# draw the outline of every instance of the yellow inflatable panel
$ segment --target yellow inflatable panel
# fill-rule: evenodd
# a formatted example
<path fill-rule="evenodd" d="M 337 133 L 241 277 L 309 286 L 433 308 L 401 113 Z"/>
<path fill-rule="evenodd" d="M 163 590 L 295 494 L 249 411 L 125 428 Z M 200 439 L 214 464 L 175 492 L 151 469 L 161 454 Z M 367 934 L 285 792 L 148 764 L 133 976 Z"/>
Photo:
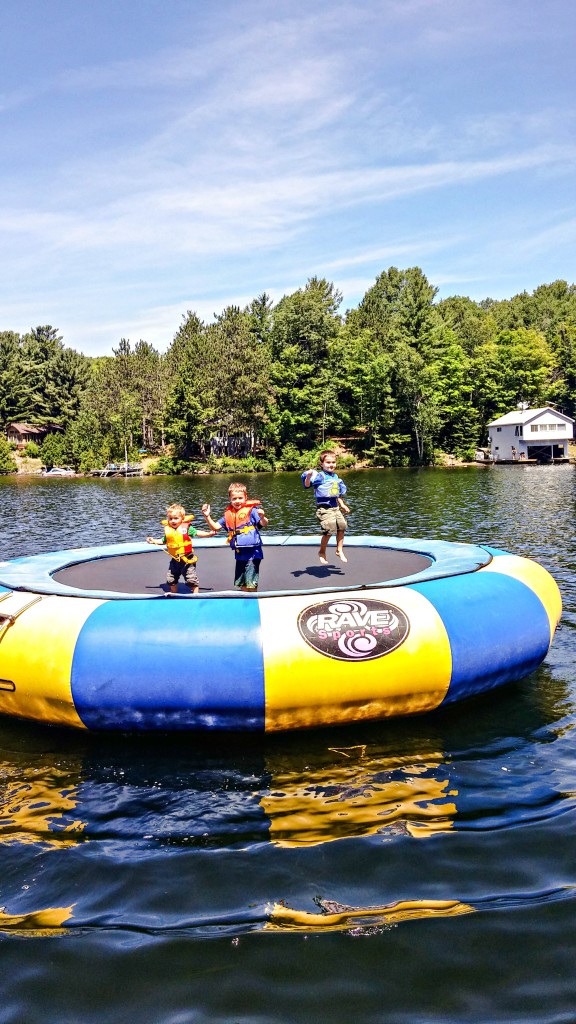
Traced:
<path fill-rule="evenodd" d="M 422 595 L 405 587 L 371 590 L 368 595 L 333 594 L 303 595 L 260 602 L 265 678 L 266 711 L 265 728 L 270 731 L 333 724 L 427 711 L 437 707 L 447 693 L 452 666 L 449 640 L 440 615 Z M 407 632 L 402 642 L 383 657 L 354 663 L 352 655 L 341 660 L 314 649 L 302 636 L 302 617 L 313 620 L 317 633 L 346 634 L 347 622 L 366 621 L 370 630 L 372 602 L 389 607 L 392 614 L 405 619 Z M 319 615 L 327 626 L 323 631 L 316 628 Z M 373 621 L 382 622 L 380 611 L 374 613 Z"/>
<path fill-rule="evenodd" d="M 43 596 L 24 611 L 14 612 L 14 622 L 6 627 L 0 643 L 0 712 L 57 724 L 84 727 L 75 709 L 71 691 L 71 666 L 78 635 L 90 613 L 103 602 L 97 600 Z M 10 614 L 9 597 L 0 603 L 0 616 Z"/>

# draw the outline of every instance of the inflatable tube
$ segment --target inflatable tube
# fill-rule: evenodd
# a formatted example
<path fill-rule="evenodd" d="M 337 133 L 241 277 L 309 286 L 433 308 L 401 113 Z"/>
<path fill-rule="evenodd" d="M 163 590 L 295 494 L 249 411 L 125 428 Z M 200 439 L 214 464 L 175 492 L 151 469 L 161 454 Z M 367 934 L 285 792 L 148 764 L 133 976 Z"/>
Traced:
<path fill-rule="evenodd" d="M 381 537 L 355 537 L 347 540 L 349 562 L 364 551 L 377 570 L 394 556 L 417 557 L 408 575 L 367 583 L 347 570 L 333 569 L 337 583 L 291 590 L 262 590 L 256 595 L 220 590 L 192 597 L 95 589 L 65 583 L 66 571 L 105 567 L 119 559 L 127 579 L 131 555 L 147 559 L 155 552 L 143 543 L 47 553 L 0 563 L 0 713 L 91 730 L 288 730 L 426 712 L 527 676 L 545 659 L 562 610 L 558 586 L 546 570 L 529 559 L 481 546 Z M 268 537 L 264 561 L 273 569 L 276 551 L 305 566 L 291 574 L 312 573 L 308 563 L 316 560 L 317 538 Z M 223 543 L 215 538 L 196 544 L 209 576 L 211 550 Z M 227 551 L 231 576 L 233 558 Z"/>

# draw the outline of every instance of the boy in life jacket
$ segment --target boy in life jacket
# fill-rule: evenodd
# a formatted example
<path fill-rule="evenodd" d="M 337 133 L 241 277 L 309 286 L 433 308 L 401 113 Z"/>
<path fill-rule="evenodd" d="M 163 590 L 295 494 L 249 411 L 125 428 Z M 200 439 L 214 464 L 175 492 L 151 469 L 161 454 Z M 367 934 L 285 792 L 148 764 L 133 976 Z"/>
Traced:
<path fill-rule="evenodd" d="M 215 532 L 224 527 L 228 530 L 227 540 L 235 554 L 235 569 L 234 586 L 243 591 L 254 592 L 258 589 L 260 563 L 263 557 L 262 540 L 259 527 L 268 525 L 268 520 L 258 499 L 248 499 L 246 486 L 241 483 L 231 483 L 228 490 L 229 504 L 223 516 L 218 521 L 212 520 L 210 504 L 202 505 L 202 511 L 209 526 Z"/>
<path fill-rule="evenodd" d="M 184 576 L 185 583 L 193 594 L 199 594 L 199 581 L 196 568 L 197 556 L 194 552 L 192 539 L 194 536 L 205 537 L 214 536 L 214 531 L 197 530 L 190 524 L 194 516 L 186 514 L 184 507 L 180 504 L 174 502 L 166 510 L 166 519 L 161 522 L 165 531 L 162 539 L 155 539 L 149 536 L 145 539 L 149 544 L 160 546 L 166 546 L 171 557 L 166 577 L 171 593 L 177 593 L 179 576 Z"/>
<path fill-rule="evenodd" d="M 350 513 L 350 509 L 343 499 L 347 489 L 340 477 L 335 473 L 337 457 L 333 451 L 325 450 L 320 453 L 319 459 L 322 470 L 308 469 L 301 474 L 302 483 L 306 488 L 313 487 L 316 501 L 316 515 L 320 523 L 322 532 L 319 554 L 321 564 L 327 564 L 326 551 L 330 535 L 336 532 L 336 555 L 344 562 L 348 562 L 343 550 L 344 534 L 348 524 L 342 512 Z"/>

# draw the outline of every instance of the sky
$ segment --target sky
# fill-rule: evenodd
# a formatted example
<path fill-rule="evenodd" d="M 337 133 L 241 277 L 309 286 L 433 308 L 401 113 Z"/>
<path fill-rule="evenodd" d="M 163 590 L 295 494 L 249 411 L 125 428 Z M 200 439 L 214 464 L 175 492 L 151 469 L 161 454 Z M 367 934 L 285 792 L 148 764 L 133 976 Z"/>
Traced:
<path fill-rule="evenodd" d="M 312 275 L 328 279 L 344 295 L 340 311 L 356 307 L 382 270 L 420 266 L 441 297 L 506 298 L 560 278 L 575 283 L 576 221 L 576 8 L 570 0 L 221 0 L 0 0 L 0 329 L 22 333 L 45 323 L 57 328 L 66 346 L 89 355 L 110 355 L 122 337 L 166 351 L 188 310 L 209 322 L 230 304 L 244 306 L 265 291 L 274 301 L 301 288 Z"/>

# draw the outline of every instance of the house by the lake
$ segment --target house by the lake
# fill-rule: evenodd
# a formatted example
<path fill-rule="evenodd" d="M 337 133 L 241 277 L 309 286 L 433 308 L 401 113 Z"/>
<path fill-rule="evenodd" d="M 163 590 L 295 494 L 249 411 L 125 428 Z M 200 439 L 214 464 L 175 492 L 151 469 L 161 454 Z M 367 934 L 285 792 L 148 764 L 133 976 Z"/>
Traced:
<path fill-rule="evenodd" d="M 8 424 L 6 428 L 6 436 L 8 441 L 16 443 L 19 450 L 24 449 L 28 443 L 33 441 L 40 445 L 48 432 L 48 427 L 39 427 L 23 422 L 14 422 Z"/>
<path fill-rule="evenodd" d="M 574 420 L 553 408 L 547 407 L 535 409 L 522 407 L 500 417 L 488 424 L 490 449 L 493 461 L 517 461 L 536 460 L 540 462 L 564 461 L 569 459 L 568 444 L 573 437 Z"/>

